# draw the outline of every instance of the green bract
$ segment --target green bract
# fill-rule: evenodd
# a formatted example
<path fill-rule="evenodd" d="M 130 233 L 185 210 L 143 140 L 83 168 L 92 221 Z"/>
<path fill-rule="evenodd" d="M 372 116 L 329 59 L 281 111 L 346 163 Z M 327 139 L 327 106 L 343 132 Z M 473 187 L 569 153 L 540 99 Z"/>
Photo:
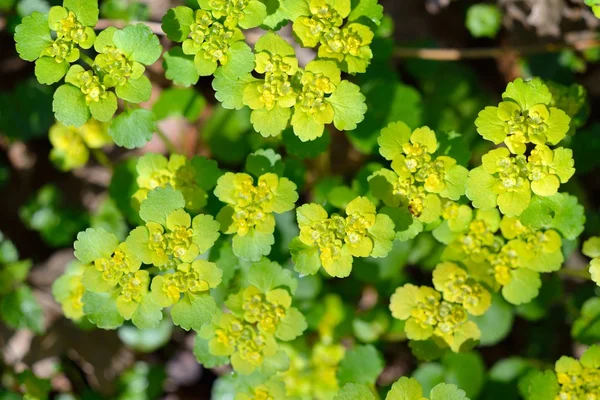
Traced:
<path fill-rule="evenodd" d="M 569 130 L 570 118 L 560 109 L 548 106 L 552 100 L 552 96 L 546 86 L 539 80 L 524 81 L 520 78 L 508 85 L 506 90 L 502 96 L 504 101 L 496 107 L 487 107 L 479 113 L 479 116 L 475 122 L 479 132 L 484 138 L 497 144 L 504 142 L 513 154 L 524 154 L 528 143 L 539 145 L 551 144 L 555 145 L 563 139 Z"/>
<path fill-rule="evenodd" d="M 268 173 L 260 176 L 255 185 L 253 179 L 250 175 L 243 173 L 227 173 L 218 179 L 214 193 L 222 202 L 226 203 L 217 216 L 223 232 L 229 234 L 234 234 L 233 241 L 233 251 L 240 258 L 251 261 L 258 261 L 263 256 L 269 254 L 271 247 L 274 242 L 275 219 L 273 214 L 279 214 L 293 209 L 298 197 L 295 184 L 286 178 L 279 178 L 276 174 Z"/>
<path fill-rule="evenodd" d="M 412 131 L 404 122 L 393 122 L 383 129 L 378 139 L 381 155 L 391 162 L 392 170 L 382 168 L 369 177 L 369 185 L 374 196 L 382 200 L 389 207 L 407 207 L 414 218 L 421 222 L 428 223 L 435 221 L 442 215 L 442 199 L 458 200 L 465 192 L 464 184 L 469 170 L 459 165 L 450 156 L 436 155 L 439 145 L 434 132 L 426 126 Z"/>
<path fill-rule="evenodd" d="M 375 205 L 365 197 L 357 197 L 347 205 L 345 218 L 337 214 L 328 215 L 324 208 L 317 204 L 307 204 L 297 208 L 297 218 L 301 234 L 290 243 L 290 251 L 297 271 L 303 274 L 316 274 L 322 265 L 329 275 L 342 278 L 350 275 L 352 269 L 353 257 L 385 257 L 392 248 L 392 242 L 395 236 L 393 221 L 386 215 L 377 213 Z"/>

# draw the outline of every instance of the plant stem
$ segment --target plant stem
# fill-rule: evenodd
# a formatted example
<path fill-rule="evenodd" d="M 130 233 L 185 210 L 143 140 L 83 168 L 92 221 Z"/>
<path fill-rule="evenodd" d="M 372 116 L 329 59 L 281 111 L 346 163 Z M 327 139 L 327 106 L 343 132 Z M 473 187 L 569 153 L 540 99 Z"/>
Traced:
<path fill-rule="evenodd" d="M 564 268 L 560 270 L 557 272 L 561 275 L 572 278 L 577 278 L 586 280 L 591 281 L 591 275 L 587 269 L 574 269 Z"/>
<path fill-rule="evenodd" d="M 80 53 L 80 59 L 85 63 L 91 68 L 93 67 L 94 62 L 90 57 L 83 53 Z"/>
<path fill-rule="evenodd" d="M 167 148 L 168 152 L 172 154 L 178 153 L 176 146 L 174 144 L 161 129 L 157 126 L 156 128 L 156 132 L 157 134 L 161 139 L 164 143 Z"/>

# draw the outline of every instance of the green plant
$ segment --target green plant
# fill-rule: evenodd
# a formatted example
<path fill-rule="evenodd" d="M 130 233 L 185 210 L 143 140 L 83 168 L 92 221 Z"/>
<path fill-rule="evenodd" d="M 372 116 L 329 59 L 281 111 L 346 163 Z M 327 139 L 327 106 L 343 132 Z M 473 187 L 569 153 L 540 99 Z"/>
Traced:
<path fill-rule="evenodd" d="M 474 349 L 499 342 L 510 333 L 515 314 L 531 320 L 542 319 L 553 299 L 552 280 L 562 273 L 600 283 L 598 237 L 585 241 L 582 252 L 592 258 L 589 275 L 563 266 L 576 247 L 586 219 L 574 189 L 577 130 L 588 116 L 585 89 L 532 78 L 510 81 L 496 107 L 488 99 L 457 90 L 415 66 L 410 67 L 426 91 L 439 86 L 448 93 L 423 97 L 389 70 L 386 49 L 390 42 L 382 7 L 376 0 L 198 0 L 198 7 L 176 6 L 162 18 L 163 42 L 146 24 L 135 23 L 94 32 L 100 10 L 96 0 L 64 0 L 64 4 L 25 17 L 15 30 L 16 49 L 22 59 L 33 62 L 38 83 L 50 86 L 55 123 L 50 129 L 50 160 L 61 171 L 77 170 L 89 163 L 90 154 L 112 174 L 107 200 L 91 215 L 66 207 L 56 187 L 46 186 L 20 212 L 21 218 L 54 248 L 73 244 L 75 260 L 53 284 L 52 292 L 66 316 L 83 329 L 117 329 L 128 344 L 136 333 L 164 331 L 169 337 L 173 325 L 194 333 L 194 355 L 205 368 L 222 372 L 213 395 L 238 399 L 351 399 L 430 400 L 484 398 L 485 363 Z M 561 357 L 554 371 L 541 372 L 540 364 L 521 359 L 504 374 L 490 371 L 490 382 L 517 381 L 513 389 L 529 399 L 591 399 L 598 395 L 598 347 L 590 347 L 580 361 Z M 175 116 L 195 124 L 207 106 L 212 116 L 196 149 L 171 142 L 156 122 Z M 388 344 L 406 340 L 414 357 L 422 362 L 411 377 L 377 380 L 389 360 L 381 356 Z M 573 338 L 589 345 L 600 338 L 595 322 L 600 305 L 591 297 L 573 300 Z M 468 9 L 467 24 L 473 36 L 496 36 L 502 19 L 497 7 L 477 4 Z M 131 149 L 144 147 L 156 132 L 169 154 L 137 154 L 115 166 L 103 149 L 109 145 Z M 358 151 L 348 153 L 357 160 L 331 172 L 327 157 L 335 140 L 353 144 Z M 23 283 L 28 270 L 13 256 L 6 258 L 7 271 L 18 270 L 6 284 L 7 292 L 32 297 Z M 176 86 L 163 90 L 151 108 L 146 105 L 155 89 L 147 71 L 161 58 L 165 76 Z M 145 11 L 112 1 L 103 3 L 106 13 L 128 20 Z M 217 104 L 212 106 L 193 86 L 210 76 Z M 397 98 L 385 107 L 378 107 L 390 81 Z M 248 30 L 258 27 L 268 30 L 250 46 Z M 298 48 L 310 49 L 316 58 L 308 62 L 298 57 Z M 145 376 L 152 372 L 141 364 L 130 373 Z M 280 30 L 290 23 L 295 45 Z M 148 343 L 137 343 L 136 349 L 156 348 Z M 23 326 L 8 314 L 8 325 Z M 449 69 L 463 80 L 465 72 Z"/>

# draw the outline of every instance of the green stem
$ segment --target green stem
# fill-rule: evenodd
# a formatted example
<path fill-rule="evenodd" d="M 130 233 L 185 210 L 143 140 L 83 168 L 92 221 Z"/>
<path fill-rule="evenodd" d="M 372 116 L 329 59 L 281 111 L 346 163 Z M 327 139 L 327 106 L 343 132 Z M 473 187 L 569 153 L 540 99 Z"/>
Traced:
<path fill-rule="evenodd" d="M 583 279 L 586 280 L 591 281 L 591 275 L 587 269 L 577 269 L 579 270 L 573 269 L 564 268 L 558 271 L 559 274 L 567 277 Z"/>
<path fill-rule="evenodd" d="M 102 150 L 98 149 L 91 149 L 91 151 L 95 159 L 102 165 L 110 169 L 113 169 L 113 165 L 111 161 Z"/>
<path fill-rule="evenodd" d="M 91 68 L 93 68 L 94 61 L 88 56 L 86 54 L 82 53 L 80 53 L 80 59 L 85 63 Z"/>
<path fill-rule="evenodd" d="M 173 143 L 161 129 L 157 126 L 156 128 L 156 132 L 157 134 L 161 139 L 163 141 L 169 152 L 169 153 L 174 154 L 178 153 L 177 149 Z"/>

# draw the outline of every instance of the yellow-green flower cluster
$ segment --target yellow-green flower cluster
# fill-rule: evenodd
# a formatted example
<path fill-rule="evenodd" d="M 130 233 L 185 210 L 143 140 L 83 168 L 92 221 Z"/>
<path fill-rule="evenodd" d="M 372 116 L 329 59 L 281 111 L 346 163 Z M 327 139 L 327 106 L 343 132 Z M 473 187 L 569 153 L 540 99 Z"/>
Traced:
<path fill-rule="evenodd" d="M 581 356 L 580 360 L 565 356 L 561 357 L 555 364 L 555 370 L 557 377 L 558 384 L 560 385 L 559 392 L 554 400 L 575 399 L 587 400 L 600 398 L 600 346 L 596 345 L 591 347 Z"/>
<path fill-rule="evenodd" d="M 288 341 L 295 339 L 307 327 L 305 317 L 292 305 L 291 288 L 288 284 L 295 281 L 278 265 L 264 259 L 252 266 L 248 280 L 257 284 L 250 284 L 228 297 L 226 304 L 231 313 L 219 313 L 213 317 L 213 323 L 202 328 L 200 337 L 208 341 L 208 350 L 214 356 L 228 356 L 235 371 L 247 375 L 263 365 L 265 359 L 275 355 L 279 347 L 277 340 Z"/>
<path fill-rule="evenodd" d="M 292 397 L 316 399 L 317 400 L 329 400 L 336 394 L 339 389 L 337 374 L 338 367 L 346 352 L 344 346 L 338 343 L 326 343 L 322 341 L 313 344 L 309 357 L 290 346 L 282 347 L 290 359 L 290 367 L 286 372 L 282 373 L 281 378 L 285 385 L 287 395 Z"/>
<path fill-rule="evenodd" d="M 370 46 L 374 36 L 372 29 L 363 24 L 353 21 L 355 18 L 348 18 L 351 13 L 351 4 L 350 0 L 335 1 L 331 0 L 306 0 L 305 12 L 293 21 L 293 31 L 304 47 L 319 47 L 318 52 L 319 58 L 336 60 L 343 71 L 353 74 L 365 72 L 373 56 Z M 344 23 L 347 18 L 352 20 Z"/>
<path fill-rule="evenodd" d="M 131 232 L 127 240 L 131 247 L 144 264 L 153 265 L 163 270 L 168 270 L 183 264 L 188 264 L 195 260 L 197 256 L 205 252 L 214 242 L 218 237 L 219 224 L 211 216 L 200 214 L 193 218 L 183 209 L 179 208 L 169 213 L 166 218 L 165 222 L 146 221 L 146 225 L 138 227 Z"/>
<path fill-rule="evenodd" d="M 561 148 L 552 149 L 546 144 L 555 145 L 563 139 L 569 129 L 570 118 L 561 110 L 547 106 L 553 97 L 547 87 L 537 80 L 525 82 L 521 78 L 509 84 L 503 96 L 504 101 L 497 107 L 488 107 L 480 113 L 476 123 L 479 132 L 485 138 L 497 144 L 504 141 L 507 147 L 494 149 L 482 157 L 482 166 L 474 169 L 470 172 L 466 193 L 476 208 L 487 209 L 499 207 L 503 214 L 510 216 L 519 216 L 529 205 L 533 193 L 539 196 L 550 196 L 556 194 L 561 183 L 566 183 L 575 172 L 571 149 Z"/>
<path fill-rule="evenodd" d="M 490 305 L 491 299 L 490 293 L 479 284 L 469 277 L 467 273 L 455 264 L 451 263 L 444 263 L 437 266 L 434 272 L 434 282 L 436 289 L 426 286 L 417 286 L 410 284 L 397 288 L 390 300 L 390 309 L 394 318 L 406 321 L 404 329 L 408 339 L 420 341 L 432 338 L 441 348 L 448 347 L 454 352 L 458 352 L 464 344 L 478 340 L 480 336 L 480 331 L 476 324 L 468 319 L 468 314 L 475 315 L 482 315 Z"/>
<path fill-rule="evenodd" d="M 255 183 L 253 177 L 245 173 L 227 173 L 219 178 L 214 193 L 221 201 L 227 204 L 217 215 L 217 219 L 221 224 L 221 228 L 224 233 L 235 235 L 233 239 L 233 251 L 239 257 L 256 262 L 264 255 L 269 254 L 270 248 L 274 241 L 273 233 L 275 228 L 275 213 L 279 214 L 293 209 L 298 197 L 295 184 L 286 178 L 281 178 L 273 173 L 267 173 L 260 176 Z"/>
<path fill-rule="evenodd" d="M 191 160 L 182 155 L 172 153 L 168 159 L 161 154 L 149 153 L 139 158 L 136 166 L 137 174 L 136 182 L 139 188 L 133 195 L 133 201 L 135 209 L 139 209 L 139 205 L 147 198 L 148 193 L 156 188 L 163 188 L 170 186 L 182 193 L 186 201 L 185 208 L 191 212 L 197 212 L 205 206 L 207 201 L 207 190 L 211 188 L 213 184 L 202 186 L 205 171 L 201 168 L 200 157 L 195 157 Z"/>
<path fill-rule="evenodd" d="M 84 21 L 88 24 L 83 23 L 80 18 L 73 10 L 60 6 L 55 6 L 50 9 L 48 16 L 48 22 L 50 29 L 56 33 L 56 37 L 52 42 L 42 53 L 41 57 L 52 57 L 57 64 L 72 63 L 78 60 L 80 56 L 80 52 L 79 47 L 83 49 L 88 49 L 92 47 L 96 38 L 96 35 L 93 29 L 95 22 L 91 25 L 90 21 Z"/>
<path fill-rule="evenodd" d="M 75 243 L 75 255 L 85 265 L 81 281 L 86 291 L 100 294 L 105 293 L 114 301 L 116 309 L 122 318 L 136 320 L 143 318 L 142 314 L 148 310 L 137 313 L 142 305 L 148 306 L 153 303 L 147 295 L 150 278 L 148 271 L 140 269 L 141 261 L 134 253 L 126 242 L 119 242 L 113 234 L 100 230 L 89 229 L 78 234 L 78 239 Z M 71 302 L 73 315 L 81 317 L 79 305 L 76 298 L 81 300 L 85 297 L 79 297 L 80 289 L 77 284 L 77 280 L 70 276 L 69 284 L 74 284 L 73 290 L 68 297 Z"/>
<path fill-rule="evenodd" d="M 291 242 L 290 249 L 296 270 L 304 274 L 316 274 L 321 265 L 329 275 L 336 277 L 345 277 L 349 275 L 352 269 L 353 257 L 385 257 L 392 248 L 392 242 L 395 238 L 394 223 L 387 215 L 377 213 L 375 205 L 366 197 L 357 197 L 346 206 L 346 218 L 336 214 L 329 215 L 323 207 L 317 204 L 305 204 L 297 209 L 297 217 L 300 230 L 300 235 Z"/>
<path fill-rule="evenodd" d="M 89 161 L 90 149 L 99 149 L 113 143 L 112 139 L 108 134 L 108 126 L 105 124 L 92 119 L 80 127 L 66 126 L 57 121 L 50 129 L 49 134 L 49 139 L 53 147 L 50 153 L 50 159 L 55 166 L 64 172 L 84 166 Z"/>
<path fill-rule="evenodd" d="M 227 65 L 230 60 L 236 54 L 230 54 L 231 47 L 238 43 L 243 46 L 245 38 L 243 34 L 236 26 L 238 24 L 224 24 L 218 21 L 219 17 L 214 14 L 222 15 L 220 12 L 211 12 L 201 9 L 195 11 L 194 21 L 189 28 L 190 31 L 189 38 L 183 41 L 182 47 L 184 54 L 193 55 L 196 68 L 200 76 L 207 76 L 213 74 L 219 65 Z"/>
<path fill-rule="evenodd" d="M 518 218 L 505 216 L 501 218 L 497 209 L 491 210 L 477 210 L 464 228 L 433 233 L 448 244 L 442 255 L 442 259 L 460 262 L 466 266 L 471 276 L 496 290 L 502 288 L 503 295 L 510 303 L 519 304 L 529 301 L 536 295 L 541 284 L 539 272 L 550 272 L 559 269 L 563 260 L 561 248 L 562 240 L 560 234 L 553 229 L 535 230 L 522 224 Z M 521 287 L 521 282 L 528 282 L 526 290 Z"/>
<path fill-rule="evenodd" d="M 256 131 L 266 137 L 280 135 L 291 123 L 295 135 L 303 142 L 310 141 L 322 136 L 326 125 L 333 124 L 338 130 L 353 130 L 363 119 L 366 111 L 365 100 L 358 86 L 341 78 L 341 71 L 334 61 L 318 59 L 308 63 L 304 69 L 299 67 L 294 48 L 281 37 L 271 31 L 259 39 L 254 47 L 255 55 L 254 71 L 261 78 L 256 78 L 250 74 L 237 81 L 242 93 L 239 106 L 233 108 L 241 108 L 243 104 L 252 110 L 251 121 Z M 231 89 L 223 86 L 223 80 L 217 76 L 215 87 L 219 99 L 232 96 Z"/>
<path fill-rule="evenodd" d="M 374 173 L 369 179 L 369 184 L 374 195 L 383 201 L 386 205 L 394 207 L 407 207 L 414 218 L 424 223 L 430 223 L 436 221 L 442 214 L 442 199 L 457 200 L 464 194 L 464 183 L 468 174 L 467 169 L 457 164 L 455 159 L 444 155 L 436 156 L 439 145 L 434 132 L 426 126 L 412 131 L 404 122 L 393 122 L 382 130 L 379 138 L 380 152 L 383 157 L 391 161 L 392 170 L 384 168 Z"/>

